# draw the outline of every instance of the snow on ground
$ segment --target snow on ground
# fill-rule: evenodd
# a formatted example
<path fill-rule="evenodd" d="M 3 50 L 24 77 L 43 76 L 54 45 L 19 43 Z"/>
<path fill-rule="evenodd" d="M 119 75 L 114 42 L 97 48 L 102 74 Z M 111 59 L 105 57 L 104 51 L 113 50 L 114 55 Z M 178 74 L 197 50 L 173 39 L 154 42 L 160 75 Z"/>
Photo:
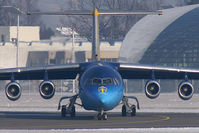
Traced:
<path fill-rule="evenodd" d="M 140 112 L 182 112 L 186 112 L 199 113 L 199 94 L 195 94 L 192 98 L 191 100 L 184 101 L 179 98 L 177 94 L 178 93 L 162 93 L 157 99 L 153 100 L 147 98 L 144 93 L 138 93 L 134 94 L 127 94 L 136 96 L 139 100 L 141 109 L 137 111 Z M 0 111 L 42 111 L 47 112 L 51 111 L 56 112 L 57 110 L 59 100 L 62 96 L 67 95 L 72 95 L 74 94 L 60 93 L 56 93 L 56 94 L 52 99 L 48 100 L 42 99 L 39 93 L 22 93 L 22 95 L 20 99 L 16 101 L 9 101 L 5 95 L 1 91 L 0 96 Z M 121 110 L 121 105 L 120 105 L 113 110 L 111 111 L 115 112 L 120 112 Z M 85 111 L 82 107 L 77 107 L 77 112 L 80 111 Z M 135 104 L 134 100 L 129 100 L 130 102 Z M 67 104 L 68 100 L 67 100 L 66 100 L 62 102 Z M 80 103 L 81 103 L 79 99 L 78 101 Z"/>

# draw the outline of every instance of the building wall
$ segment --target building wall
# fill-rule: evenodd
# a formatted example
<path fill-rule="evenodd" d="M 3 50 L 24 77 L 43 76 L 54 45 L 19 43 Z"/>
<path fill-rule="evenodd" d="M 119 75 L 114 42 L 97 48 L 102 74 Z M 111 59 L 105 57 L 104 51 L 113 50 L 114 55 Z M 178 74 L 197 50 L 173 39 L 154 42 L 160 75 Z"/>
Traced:
<path fill-rule="evenodd" d="M 29 26 L 25 27 L 27 26 L 22 26 L 24 27 L 19 27 L 19 41 L 23 41 L 27 42 L 34 41 L 39 41 L 40 39 L 40 27 L 38 26 L 31 27 Z M 17 36 L 17 27 L 15 26 L 11 26 L 10 29 L 10 42 L 12 38 L 16 38 Z"/>
<path fill-rule="evenodd" d="M 40 27 L 38 26 L 20 26 L 19 29 L 19 41 L 29 42 L 34 41 L 39 41 L 40 39 Z M 17 26 L 1 26 L 0 29 L 0 38 L 3 34 L 5 37 L 5 42 L 9 42 L 14 41 L 11 39 L 16 38 L 17 38 Z M 0 41 L 2 42 L 2 38 Z"/>
<path fill-rule="evenodd" d="M 10 33 L 9 27 L 5 26 L 0 26 L 0 42 L 5 42 L 10 41 L 10 34 L 9 31 Z M 2 36 L 4 36 L 4 40 L 3 41 Z"/>
<path fill-rule="evenodd" d="M 19 56 L 18 61 L 19 67 L 32 66 L 38 66 L 50 64 L 63 64 L 67 63 L 72 62 L 72 58 L 75 58 L 76 62 L 85 62 L 91 61 L 91 43 L 89 42 L 76 42 L 74 45 L 74 56 L 76 57 L 72 57 L 72 43 L 71 41 L 65 42 L 42 42 L 38 41 L 40 42 L 33 42 L 29 43 L 25 42 L 19 42 L 18 48 L 18 52 Z M 0 68 L 9 68 L 16 67 L 17 61 L 16 56 L 17 52 L 17 48 L 15 44 L 10 42 L 8 43 L 0 43 Z M 115 42 L 113 45 L 108 42 L 101 42 L 100 48 L 101 50 L 101 54 L 100 54 L 103 61 L 117 61 L 119 54 L 119 52 L 122 42 Z"/>
<path fill-rule="evenodd" d="M 143 64 L 152 64 L 168 66 L 182 67 L 197 68 L 199 67 L 199 44 L 198 46 L 199 38 L 199 28 L 198 24 L 199 18 L 198 13 L 199 15 L 199 7 L 198 7 L 184 14 L 184 15 L 180 17 L 166 28 L 159 35 L 153 42 L 148 49 L 147 49 L 142 58 L 139 62 Z"/>

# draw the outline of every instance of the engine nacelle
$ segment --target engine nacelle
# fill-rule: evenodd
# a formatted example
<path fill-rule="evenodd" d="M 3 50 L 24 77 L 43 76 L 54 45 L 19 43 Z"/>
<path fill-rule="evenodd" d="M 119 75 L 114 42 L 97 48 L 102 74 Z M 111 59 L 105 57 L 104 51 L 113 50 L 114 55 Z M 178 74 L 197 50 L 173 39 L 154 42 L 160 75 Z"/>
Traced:
<path fill-rule="evenodd" d="M 41 82 L 41 83 L 39 87 L 39 90 L 41 97 L 45 99 L 49 99 L 53 97 L 55 93 L 55 85 L 50 81 L 45 81 Z"/>
<path fill-rule="evenodd" d="M 178 94 L 181 99 L 185 100 L 189 100 L 193 95 L 194 91 L 194 87 L 193 86 L 190 82 L 184 81 L 180 83 L 178 87 Z"/>
<path fill-rule="evenodd" d="M 19 99 L 21 95 L 22 90 L 20 84 L 16 82 L 11 82 L 7 84 L 5 90 L 6 96 L 7 96 L 9 100 L 15 101 Z"/>
<path fill-rule="evenodd" d="M 148 98 L 153 99 L 158 97 L 160 93 L 160 84 L 155 80 L 150 80 L 146 83 L 145 88 L 145 93 Z"/>

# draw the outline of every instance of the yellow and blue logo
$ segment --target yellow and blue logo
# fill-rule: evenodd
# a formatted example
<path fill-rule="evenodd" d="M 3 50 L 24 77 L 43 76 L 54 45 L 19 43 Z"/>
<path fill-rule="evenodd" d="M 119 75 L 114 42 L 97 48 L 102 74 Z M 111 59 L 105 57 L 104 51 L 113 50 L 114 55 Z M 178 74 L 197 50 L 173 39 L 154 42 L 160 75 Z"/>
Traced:
<path fill-rule="evenodd" d="M 103 94 L 107 92 L 107 88 L 104 86 L 100 86 L 99 88 L 98 86 L 98 91 Z"/>

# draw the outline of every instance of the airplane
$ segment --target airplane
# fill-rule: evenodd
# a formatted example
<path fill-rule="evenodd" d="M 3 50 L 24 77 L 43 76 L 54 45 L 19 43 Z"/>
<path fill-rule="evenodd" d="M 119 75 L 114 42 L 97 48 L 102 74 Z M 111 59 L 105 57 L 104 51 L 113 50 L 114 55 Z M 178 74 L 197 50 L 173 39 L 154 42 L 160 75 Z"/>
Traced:
<path fill-rule="evenodd" d="M 199 79 L 199 69 L 188 69 L 148 65 L 134 64 L 130 63 L 108 62 L 104 62 L 100 61 L 99 26 L 99 15 L 121 15 L 150 14 L 157 14 L 162 15 L 162 11 L 154 12 L 111 12 L 105 11 L 99 12 L 96 8 L 92 11 L 72 11 L 58 12 L 54 13 L 50 12 L 43 13 L 37 12 L 27 12 L 27 15 L 37 14 L 38 15 L 89 15 L 93 16 L 93 32 L 92 55 L 93 62 L 72 63 L 61 65 L 52 65 L 33 67 L 20 67 L 4 69 L 0 69 L 0 80 L 10 80 L 10 82 L 6 85 L 5 89 L 5 93 L 8 99 L 14 101 L 20 98 L 22 91 L 21 85 L 15 80 L 43 80 L 39 86 L 39 92 L 42 98 L 49 99 L 53 97 L 55 93 L 55 84 L 50 80 L 69 79 L 76 79 L 79 85 L 77 94 L 70 96 L 65 96 L 60 98 L 58 106 L 58 110 L 61 110 L 61 116 L 64 117 L 68 114 L 72 117 L 76 117 L 76 109 L 75 105 L 78 105 L 82 107 L 86 110 L 93 110 L 98 112 L 97 117 L 98 120 L 107 120 L 108 117 L 106 112 L 113 109 L 120 104 L 123 104 L 121 111 L 123 116 L 127 116 L 128 112 L 132 116 L 136 116 L 136 109 L 140 109 L 138 99 L 134 96 L 125 96 L 124 93 L 125 86 L 123 80 L 124 79 L 148 79 L 145 85 L 145 93 L 148 98 L 153 99 L 157 98 L 160 93 L 160 84 L 157 79 L 183 79 L 183 81 L 179 84 L 178 89 L 178 94 L 180 98 L 184 100 L 188 100 L 192 97 L 194 92 L 194 88 L 190 80 L 191 79 Z M 137 107 L 129 103 L 127 99 L 135 99 L 137 103 Z M 63 99 L 69 99 L 69 104 L 62 104 Z M 76 100 L 80 97 L 81 104 L 77 103 Z"/>

